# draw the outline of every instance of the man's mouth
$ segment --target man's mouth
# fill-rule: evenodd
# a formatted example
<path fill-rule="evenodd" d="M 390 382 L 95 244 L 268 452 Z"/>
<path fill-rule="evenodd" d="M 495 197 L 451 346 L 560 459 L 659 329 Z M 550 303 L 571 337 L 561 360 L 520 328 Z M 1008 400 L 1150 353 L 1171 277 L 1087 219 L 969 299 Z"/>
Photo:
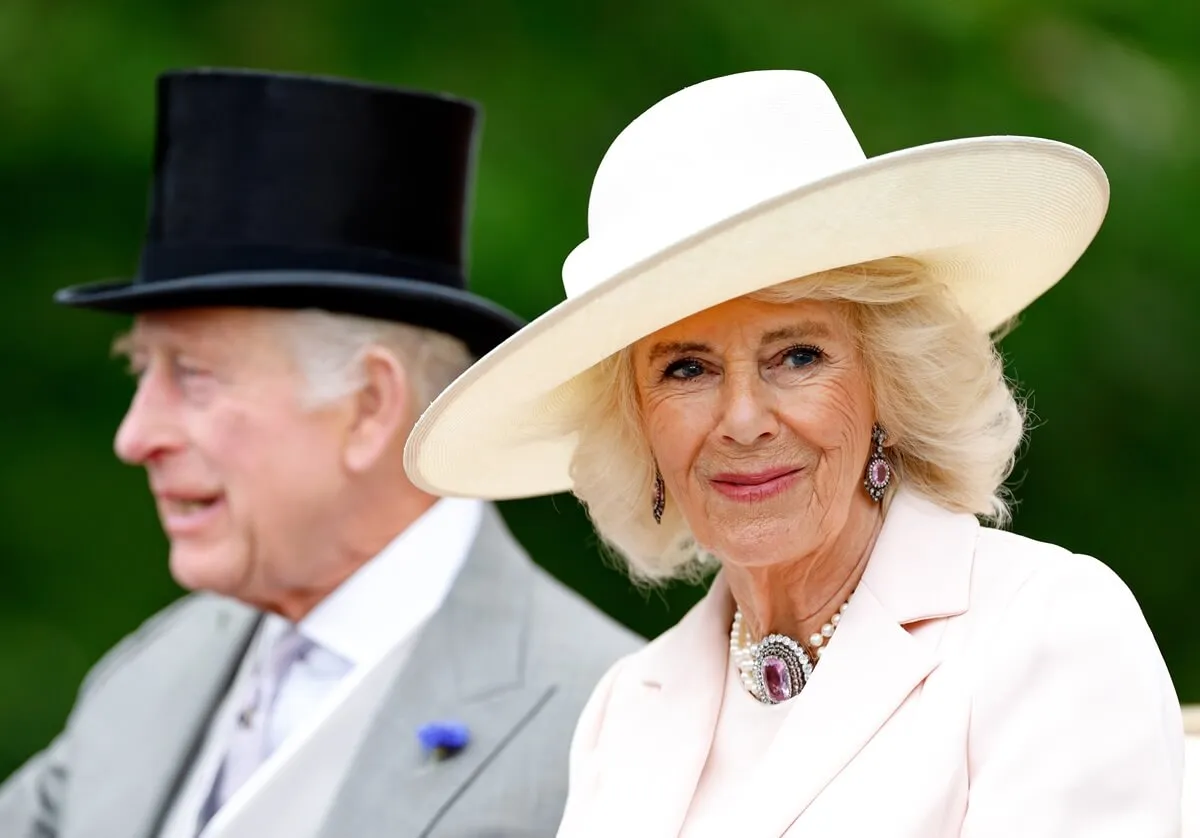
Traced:
<path fill-rule="evenodd" d="M 220 495 L 204 498 L 163 498 L 164 509 L 170 513 L 185 515 L 191 514 L 208 509 L 220 500 Z"/>
<path fill-rule="evenodd" d="M 160 518 L 165 531 L 168 536 L 174 537 L 199 534 L 213 522 L 225 498 L 221 493 L 210 496 L 193 496 L 189 497 L 169 496 L 161 496 L 157 498 Z"/>

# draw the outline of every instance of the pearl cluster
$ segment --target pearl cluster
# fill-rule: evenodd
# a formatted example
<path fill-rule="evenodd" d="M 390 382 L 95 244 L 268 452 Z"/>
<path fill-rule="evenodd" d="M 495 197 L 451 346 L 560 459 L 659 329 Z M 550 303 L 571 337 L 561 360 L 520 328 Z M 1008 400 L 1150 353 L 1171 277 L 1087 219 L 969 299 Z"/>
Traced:
<path fill-rule="evenodd" d="M 739 607 L 735 612 L 730 633 L 730 655 L 738 669 L 743 685 L 750 694 L 761 701 L 766 699 L 760 692 L 757 670 L 762 665 L 759 659 L 759 643 L 746 642 L 742 612 Z M 813 650 L 818 661 L 828 641 L 831 638 L 850 602 L 849 597 L 820 629 L 809 637 L 808 647 Z"/>

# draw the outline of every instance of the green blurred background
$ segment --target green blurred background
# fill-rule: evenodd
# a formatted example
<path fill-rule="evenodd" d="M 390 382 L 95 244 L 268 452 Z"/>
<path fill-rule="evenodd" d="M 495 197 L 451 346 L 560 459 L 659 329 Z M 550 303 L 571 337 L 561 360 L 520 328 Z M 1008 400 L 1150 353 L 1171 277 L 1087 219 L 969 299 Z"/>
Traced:
<path fill-rule="evenodd" d="M 584 235 L 590 177 L 613 136 L 643 109 L 682 86 L 722 73 L 774 67 L 813 69 L 830 83 L 869 155 L 955 136 L 1004 133 L 1041 135 L 1078 144 L 1100 158 L 1111 178 L 1113 203 L 1097 241 L 1066 280 L 1034 305 L 1003 346 L 1012 373 L 1032 395 L 1037 427 L 1017 470 L 1017 531 L 1099 557 L 1123 576 L 1142 604 L 1185 701 L 1200 701 L 1200 623 L 1192 610 L 1200 575 L 1194 544 L 1200 494 L 1195 402 L 1199 378 L 1192 330 L 1200 309 L 1200 145 L 1200 4 L 1155 0 L 862 0 L 852 3 L 708 0 L 592 3 L 357 0 L 0 0 L 0 363 L 8 378 L 0 437 L 0 778 L 49 740 L 62 724 L 82 675 L 107 648 L 180 593 L 167 574 L 164 544 L 141 472 L 117 464 L 110 441 L 133 387 L 107 349 L 123 320 L 53 307 L 51 292 L 69 283 L 125 276 L 134 269 L 144 220 L 152 135 L 154 77 L 168 67 L 223 65 L 335 74 L 456 93 L 481 101 L 486 110 L 473 232 L 472 275 L 475 288 L 531 318 L 561 299 L 560 261 Z M 571 497 L 504 504 L 513 528 L 539 561 L 638 631 L 654 635 L 679 617 L 698 591 L 635 592 L 597 557 L 594 538 Z M 1099 679 L 1122 677 L 1117 660 Z"/>

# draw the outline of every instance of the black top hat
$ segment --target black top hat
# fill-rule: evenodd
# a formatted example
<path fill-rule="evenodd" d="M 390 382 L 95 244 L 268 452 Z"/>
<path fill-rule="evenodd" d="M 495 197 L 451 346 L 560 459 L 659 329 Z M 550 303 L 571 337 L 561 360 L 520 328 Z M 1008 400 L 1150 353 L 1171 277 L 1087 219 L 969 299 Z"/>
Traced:
<path fill-rule="evenodd" d="M 66 305 L 123 312 L 203 306 L 310 307 L 400 321 L 444 331 L 463 340 L 475 355 L 483 355 L 523 325 L 517 316 L 467 290 L 464 260 L 478 108 L 472 103 L 449 97 L 327 78 L 233 70 L 198 70 L 165 73 L 157 81 L 157 130 L 148 223 L 138 273 L 131 281 L 75 286 L 57 291 L 55 301 Z"/>

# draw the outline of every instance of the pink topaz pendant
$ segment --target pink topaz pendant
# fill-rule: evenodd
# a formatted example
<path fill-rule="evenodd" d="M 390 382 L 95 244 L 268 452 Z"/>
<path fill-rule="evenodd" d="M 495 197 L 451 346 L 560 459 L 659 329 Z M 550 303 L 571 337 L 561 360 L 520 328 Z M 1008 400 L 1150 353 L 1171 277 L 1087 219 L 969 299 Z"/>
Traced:
<path fill-rule="evenodd" d="M 753 697 L 765 704 L 776 704 L 787 701 L 799 694 L 810 680 L 817 660 L 821 658 L 849 606 L 849 597 L 819 630 L 810 636 L 807 648 L 788 636 L 776 633 L 767 636 L 759 643 L 746 643 L 741 607 L 736 608 L 730 630 L 730 658 L 738 673 L 744 687 Z M 808 648 L 815 650 L 810 655 Z"/>
<path fill-rule="evenodd" d="M 807 653 L 796 641 L 784 635 L 771 634 L 756 645 L 753 669 L 757 695 L 765 704 L 776 704 L 789 700 L 800 693 L 813 673 L 813 664 Z"/>

